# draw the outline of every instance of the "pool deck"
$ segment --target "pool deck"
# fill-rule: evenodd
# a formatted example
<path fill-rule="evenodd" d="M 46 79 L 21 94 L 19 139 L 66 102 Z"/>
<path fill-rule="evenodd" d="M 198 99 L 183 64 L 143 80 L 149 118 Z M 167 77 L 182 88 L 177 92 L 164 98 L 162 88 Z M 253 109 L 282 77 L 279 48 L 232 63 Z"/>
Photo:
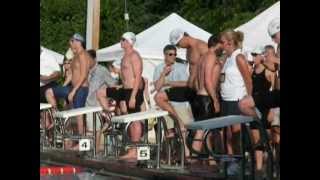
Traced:
<path fill-rule="evenodd" d="M 219 174 L 216 166 L 211 166 L 199 164 L 188 165 L 183 169 L 175 168 L 171 168 L 164 166 L 160 167 L 160 169 L 152 168 L 145 168 L 139 167 L 138 163 L 130 163 L 117 160 L 105 159 L 91 159 L 85 156 L 83 153 L 71 151 L 51 150 L 50 151 L 40 152 L 40 160 L 43 162 L 67 164 L 81 167 L 93 170 L 97 172 L 122 176 L 126 177 L 130 177 L 134 179 L 185 179 L 189 180 L 206 179 L 216 180 L 225 179 L 220 172 Z"/>

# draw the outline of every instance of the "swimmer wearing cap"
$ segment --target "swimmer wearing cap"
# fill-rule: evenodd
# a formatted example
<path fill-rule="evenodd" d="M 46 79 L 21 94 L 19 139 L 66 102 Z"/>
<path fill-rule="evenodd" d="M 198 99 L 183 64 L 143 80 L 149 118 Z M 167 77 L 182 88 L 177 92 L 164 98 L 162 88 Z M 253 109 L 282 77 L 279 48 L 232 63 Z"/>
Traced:
<path fill-rule="evenodd" d="M 199 39 L 192 37 L 185 31 L 181 29 L 173 29 L 170 33 L 169 38 L 169 42 L 177 47 L 186 48 L 187 52 L 187 56 L 186 58 L 189 64 L 189 70 L 190 74 L 186 83 L 186 87 L 171 87 L 165 91 L 159 91 L 155 96 L 155 100 L 157 104 L 160 108 L 169 112 L 170 116 L 178 122 L 179 122 L 180 128 L 185 139 L 185 135 L 186 129 L 184 124 L 182 118 L 180 118 L 170 102 L 171 101 L 180 100 L 177 102 L 189 102 L 192 110 L 197 108 L 193 108 L 193 100 L 196 94 L 196 89 L 197 81 L 196 83 L 197 66 L 201 56 L 202 56 L 208 52 L 208 47 L 207 43 Z M 187 148 L 185 148 L 185 154 L 188 158 L 189 152 Z M 176 96 L 172 96 L 172 94 L 177 94 Z"/>
<path fill-rule="evenodd" d="M 55 108 L 57 104 L 55 99 L 68 99 L 69 105 L 73 108 L 77 108 L 84 107 L 89 90 L 88 87 L 89 86 L 88 79 L 91 58 L 85 49 L 85 43 L 84 39 L 80 34 L 76 33 L 70 38 L 69 43 L 71 49 L 74 55 L 73 59 L 70 65 L 72 74 L 71 81 L 71 86 L 59 86 L 52 88 L 52 92 L 55 98 L 53 97 L 51 102 Z M 83 116 L 76 116 L 77 122 L 79 136 L 84 134 L 84 127 Z"/>
<path fill-rule="evenodd" d="M 144 101 L 143 94 L 144 86 L 144 82 L 142 78 L 143 64 L 142 59 L 137 51 L 133 47 L 136 42 L 136 37 L 134 33 L 130 32 L 125 32 L 121 37 L 121 48 L 125 51 L 121 62 L 120 71 L 120 75 L 123 85 L 122 93 L 120 103 L 120 109 L 126 109 L 128 112 L 122 112 L 123 114 L 139 112 L 141 111 L 140 107 Z M 129 127 L 130 138 L 133 143 L 138 143 L 142 135 L 142 131 L 143 129 L 142 125 L 140 121 L 136 122 L 133 122 Z M 137 160 L 137 152 L 136 148 L 129 148 L 127 154 L 120 157 L 120 159 L 125 160 Z"/>
<path fill-rule="evenodd" d="M 200 59 L 200 57 L 207 53 L 208 49 L 207 43 L 199 39 L 192 37 L 185 31 L 181 29 L 175 29 L 173 30 L 172 30 L 169 36 L 169 40 L 171 44 L 181 48 L 186 48 L 187 52 L 187 56 L 186 58 L 190 65 L 189 69 L 190 71 L 190 76 L 188 80 L 188 87 L 192 89 L 195 89 L 196 82 L 195 81 L 196 71 L 196 67 Z"/>

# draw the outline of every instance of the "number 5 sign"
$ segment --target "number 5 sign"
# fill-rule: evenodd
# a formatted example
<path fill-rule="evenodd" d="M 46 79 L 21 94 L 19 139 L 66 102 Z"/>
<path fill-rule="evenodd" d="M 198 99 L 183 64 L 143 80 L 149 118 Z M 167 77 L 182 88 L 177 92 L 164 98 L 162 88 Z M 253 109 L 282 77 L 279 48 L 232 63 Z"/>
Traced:
<path fill-rule="evenodd" d="M 80 139 L 79 142 L 79 151 L 90 151 L 90 139 Z"/>
<path fill-rule="evenodd" d="M 138 160 L 149 160 L 150 158 L 150 147 L 138 147 L 137 150 L 137 156 L 138 154 L 137 159 Z"/>

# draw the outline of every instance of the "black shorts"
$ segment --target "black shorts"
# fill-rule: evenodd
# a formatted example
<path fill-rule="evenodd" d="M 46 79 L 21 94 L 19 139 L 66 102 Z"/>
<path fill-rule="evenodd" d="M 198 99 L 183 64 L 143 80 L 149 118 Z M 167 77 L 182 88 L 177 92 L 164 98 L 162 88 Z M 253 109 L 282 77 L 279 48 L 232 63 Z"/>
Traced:
<path fill-rule="evenodd" d="M 51 82 L 41 87 L 40 88 L 40 103 L 47 103 L 46 96 L 45 98 L 45 93 L 47 89 L 52 88 L 58 85 L 56 82 Z"/>
<path fill-rule="evenodd" d="M 141 111 L 141 107 L 140 107 L 144 101 L 143 90 L 141 89 L 138 90 L 136 97 L 136 102 L 135 107 L 134 109 L 130 109 L 129 106 L 129 102 L 133 89 L 123 89 L 119 90 L 121 91 L 120 95 L 120 100 L 125 101 L 126 103 L 126 104 L 128 111 L 129 115 L 131 113 L 139 112 Z"/>
<path fill-rule="evenodd" d="M 268 99 L 267 106 L 270 108 L 280 107 L 280 90 L 276 90 L 278 89 L 271 91 L 269 95 L 270 97 Z"/>
<path fill-rule="evenodd" d="M 165 90 L 165 92 L 167 95 L 169 100 L 171 101 L 182 102 L 189 101 L 189 102 L 193 100 L 193 99 L 196 95 L 196 91 L 188 87 L 173 87 L 175 88 L 170 88 Z"/>
<path fill-rule="evenodd" d="M 210 96 L 204 95 L 196 95 L 193 102 L 193 109 L 194 115 L 193 113 L 194 119 L 195 121 L 199 121 L 204 120 L 211 118 L 217 117 L 217 115 L 214 111 L 214 107 L 212 98 Z"/>
<path fill-rule="evenodd" d="M 271 107 L 270 106 L 272 105 L 270 105 L 273 101 L 271 94 L 269 93 L 265 94 L 266 93 L 262 94 L 254 94 L 253 97 L 255 104 L 256 108 L 261 112 L 262 116 L 261 120 L 264 128 L 270 128 L 270 124 L 267 120 L 267 118 L 269 111 Z M 257 129 L 257 125 L 254 121 L 252 124 L 251 122 L 251 128 L 253 129 Z"/>
<path fill-rule="evenodd" d="M 112 99 L 116 101 L 117 102 L 119 102 L 121 95 L 121 89 L 118 89 L 114 87 L 110 88 L 112 87 L 108 87 L 106 90 L 107 97 Z"/>
<path fill-rule="evenodd" d="M 238 105 L 239 101 L 223 101 L 222 99 L 221 104 L 221 114 L 222 116 L 235 115 L 240 115 L 241 113 L 241 112 Z"/>

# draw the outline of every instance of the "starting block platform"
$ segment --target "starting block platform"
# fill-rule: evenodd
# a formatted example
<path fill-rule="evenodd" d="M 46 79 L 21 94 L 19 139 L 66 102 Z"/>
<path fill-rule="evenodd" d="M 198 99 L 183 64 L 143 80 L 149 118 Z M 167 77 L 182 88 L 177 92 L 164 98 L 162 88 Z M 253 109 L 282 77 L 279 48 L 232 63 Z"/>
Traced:
<path fill-rule="evenodd" d="M 74 109 L 57 112 L 56 112 L 54 116 L 57 121 L 57 125 L 62 129 L 61 133 L 63 142 L 66 138 L 74 140 L 79 140 L 79 145 L 80 147 L 82 141 L 88 144 L 89 139 L 92 139 L 93 143 L 93 157 L 97 156 L 96 155 L 96 138 L 97 140 L 96 134 L 97 130 L 96 125 L 96 114 L 102 111 L 103 109 L 102 107 L 98 106 L 94 107 L 85 107 Z M 65 131 L 65 127 L 66 127 L 68 121 L 73 117 L 74 117 L 87 114 L 88 113 L 92 113 L 93 115 L 93 135 L 91 136 L 87 136 L 86 133 L 83 135 L 67 135 Z M 90 151 L 90 146 L 89 148 L 85 148 Z M 63 143 L 63 149 L 65 148 Z"/>
<path fill-rule="evenodd" d="M 149 110 L 142 112 L 128 114 L 119 116 L 115 116 L 111 118 L 111 122 L 114 124 L 120 123 L 118 124 L 127 124 L 127 127 L 123 133 L 124 136 L 127 131 L 128 125 L 128 124 L 133 122 L 140 121 L 146 121 L 153 118 L 157 119 L 158 126 L 157 127 L 157 133 L 156 144 L 151 144 L 147 142 L 147 138 L 145 138 L 144 143 L 138 145 L 141 146 L 137 149 L 141 149 L 145 148 L 143 146 L 147 147 L 146 148 L 151 146 L 155 146 L 156 150 L 156 167 L 160 169 L 160 154 L 161 140 L 160 138 L 161 134 L 160 134 L 162 129 L 161 128 L 160 117 L 168 116 L 168 112 L 166 111 L 155 109 L 149 109 Z M 144 133 L 145 135 L 148 131 L 148 128 L 143 128 L 145 132 Z M 124 144 L 129 145 L 130 145 L 128 142 L 124 142 Z M 109 136 L 113 134 L 105 134 Z M 139 157 L 139 152 L 138 154 L 138 159 Z M 147 124 L 144 125 L 147 127 Z M 116 135 L 115 133 L 113 136 Z"/>
<path fill-rule="evenodd" d="M 230 126 L 236 124 L 249 123 L 253 121 L 253 118 L 249 116 L 235 115 L 231 115 L 229 116 L 225 116 L 221 117 L 213 118 L 206 120 L 194 122 L 187 125 L 187 128 L 193 130 L 205 130 L 216 129 L 225 127 Z"/>

